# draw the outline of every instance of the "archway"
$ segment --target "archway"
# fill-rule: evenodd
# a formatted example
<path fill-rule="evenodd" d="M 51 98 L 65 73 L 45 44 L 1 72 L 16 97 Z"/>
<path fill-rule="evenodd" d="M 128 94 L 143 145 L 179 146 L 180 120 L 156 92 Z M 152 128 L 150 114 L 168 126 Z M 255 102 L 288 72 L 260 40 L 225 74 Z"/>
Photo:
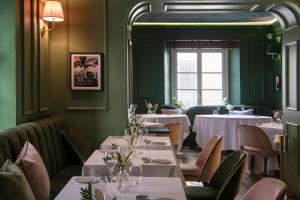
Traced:
<path fill-rule="evenodd" d="M 132 101 L 132 71 L 131 48 L 131 32 L 134 21 L 140 16 L 146 13 L 155 12 L 164 12 L 169 13 L 184 12 L 188 13 L 191 12 L 195 13 L 208 12 L 224 12 L 249 11 L 254 12 L 259 11 L 268 12 L 277 18 L 280 24 L 282 31 L 282 60 L 283 82 L 283 107 L 285 134 L 289 139 L 289 149 L 283 155 L 283 178 L 289 187 L 289 193 L 296 198 L 300 198 L 300 187 L 297 183 L 300 177 L 300 141 L 299 137 L 300 133 L 300 85 L 300 80 L 298 80 L 300 76 L 299 66 L 300 48 L 300 29 L 299 25 L 300 21 L 300 2 L 294 0 L 286 1 L 237 1 L 228 1 L 216 2 L 212 0 L 203 2 L 199 1 L 189 1 L 188 3 L 184 1 L 163 1 L 151 0 L 141 2 L 135 5 L 131 10 L 128 16 L 127 25 L 127 92 L 127 97 L 128 103 Z"/>

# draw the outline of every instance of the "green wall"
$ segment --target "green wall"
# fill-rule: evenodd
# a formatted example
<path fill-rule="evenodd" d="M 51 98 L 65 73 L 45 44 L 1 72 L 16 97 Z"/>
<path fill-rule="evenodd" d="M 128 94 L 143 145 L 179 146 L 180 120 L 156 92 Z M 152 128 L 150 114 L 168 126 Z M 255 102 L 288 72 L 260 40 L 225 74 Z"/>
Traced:
<path fill-rule="evenodd" d="M 0 129 L 6 128 L 12 126 L 16 125 L 16 62 L 17 53 L 16 50 L 16 26 L 14 26 L 16 19 L 16 6 L 14 1 L 0 0 L 0 28 L 1 32 L 0 35 Z"/>
<path fill-rule="evenodd" d="M 230 50 L 229 55 L 229 95 L 230 103 L 235 104 L 260 105 L 268 106 L 272 108 L 276 108 L 275 93 L 275 69 L 271 67 L 271 63 L 265 63 L 270 58 L 265 55 L 266 43 L 266 34 L 270 28 L 261 26 L 253 27 L 169 27 L 165 27 L 159 26 L 155 27 L 143 26 L 135 26 L 132 33 L 133 51 L 133 64 L 134 78 L 133 76 L 134 88 L 133 99 L 135 103 L 139 104 L 143 103 L 144 99 L 148 99 L 151 102 L 160 104 L 165 102 L 166 93 L 164 91 L 164 68 L 165 62 L 164 58 L 165 44 L 167 40 L 187 40 L 224 39 L 239 40 L 239 50 Z"/>
<path fill-rule="evenodd" d="M 126 126 L 127 114 L 126 61 L 126 24 L 128 15 L 132 7 L 137 4 L 140 0 L 91 0 L 87 1 L 79 0 L 62 0 L 65 18 L 64 22 L 56 24 L 55 29 L 43 37 L 39 36 L 39 26 L 43 25 L 40 19 L 38 9 L 35 9 L 32 22 L 23 28 L 20 22 L 29 16 L 20 10 L 20 3 L 34 3 L 34 8 L 38 7 L 39 0 L 13 1 L 0 0 L 0 24 L 1 28 L 0 41 L 0 111 L 0 128 L 6 128 L 23 122 L 33 120 L 47 115 L 62 114 L 71 127 L 79 128 L 97 147 L 108 135 L 121 134 Z M 69 87 L 69 56 L 69 52 L 104 52 L 104 92 L 70 92 Z M 157 86 L 164 83 L 160 81 L 163 74 L 156 79 L 150 78 L 145 79 Z M 156 96 L 158 102 L 165 102 L 163 88 Z M 150 68 L 145 74 L 156 74 L 155 65 L 147 64 Z M 161 59 L 166 51 L 162 50 Z M 26 62 L 21 61 L 23 56 L 25 57 Z M 160 58 L 153 55 L 153 59 Z M 20 35 L 23 31 L 25 35 Z M 224 34 L 219 31 L 219 35 Z M 26 56 L 22 53 L 26 51 Z M 163 67 L 159 72 L 163 72 Z"/>
<path fill-rule="evenodd" d="M 237 105 L 241 104 L 241 97 L 240 78 L 241 78 L 240 73 L 240 49 L 238 48 L 228 49 L 228 73 L 230 77 L 228 80 L 228 94 L 230 98 L 230 102 L 235 105 Z"/>

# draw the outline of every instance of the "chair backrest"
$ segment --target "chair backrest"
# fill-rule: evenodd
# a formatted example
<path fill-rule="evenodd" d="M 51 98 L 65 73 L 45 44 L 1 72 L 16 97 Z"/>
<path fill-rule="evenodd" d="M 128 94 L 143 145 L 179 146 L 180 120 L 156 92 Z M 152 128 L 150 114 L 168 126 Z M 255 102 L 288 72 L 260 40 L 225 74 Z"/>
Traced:
<path fill-rule="evenodd" d="M 25 142 L 28 141 L 38 150 L 43 160 L 48 172 L 50 178 L 54 176 L 62 169 L 67 165 L 67 158 L 62 136 L 61 131 L 64 127 L 63 117 L 59 116 L 54 116 L 56 117 L 47 118 L 39 120 L 34 122 L 30 122 L 18 125 L 15 127 L 1 131 L 0 134 L 0 167 L 7 158 L 14 162 L 21 150 Z"/>
<path fill-rule="evenodd" d="M 247 153 L 243 151 L 234 151 L 225 158 L 216 171 L 208 185 L 210 187 L 212 187 L 218 189 L 218 194 L 216 199 L 223 200 L 233 200 L 239 192 L 245 167 L 247 155 Z"/>
<path fill-rule="evenodd" d="M 175 148 L 177 148 L 179 141 L 180 132 L 181 128 L 181 123 L 170 123 L 172 124 L 167 124 L 166 127 L 168 127 L 170 131 L 169 135 L 171 142 L 172 146 Z"/>
<path fill-rule="evenodd" d="M 259 199 L 268 200 L 282 200 L 284 199 L 287 192 L 287 187 L 285 183 L 277 179 L 271 178 L 264 178 L 255 184 L 246 192 L 242 198 L 242 200 L 255 200 Z"/>
<path fill-rule="evenodd" d="M 268 137 L 262 129 L 258 127 L 254 126 L 244 125 L 240 125 L 238 128 L 238 135 L 240 148 L 243 150 L 245 150 L 250 147 L 250 149 L 252 148 L 260 150 L 265 156 L 273 155 L 274 153 L 274 151 L 271 143 Z"/>
<path fill-rule="evenodd" d="M 211 138 L 199 154 L 196 164 L 200 167 L 200 172 L 198 181 L 204 182 L 208 182 L 214 174 L 220 163 L 222 146 L 223 141 L 223 137 L 219 135 L 218 135 Z"/>

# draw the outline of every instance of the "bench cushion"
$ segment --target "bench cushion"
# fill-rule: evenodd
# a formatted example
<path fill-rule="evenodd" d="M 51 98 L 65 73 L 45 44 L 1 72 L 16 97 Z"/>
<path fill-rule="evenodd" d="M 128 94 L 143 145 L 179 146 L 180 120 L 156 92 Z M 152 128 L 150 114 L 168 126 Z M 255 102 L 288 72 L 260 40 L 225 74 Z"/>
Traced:
<path fill-rule="evenodd" d="M 25 176 L 19 167 L 17 166 L 9 160 L 7 160 L 1 168 L 0 171 L 0 189 L 1 187 L 0 199 L 16 199 L 29 200 L 33 200 L 35 199 L 29 184 Z"/>
<path fill-rule="evenodd" d="M 33 122 L 24 123 L 12 128 L 4 130 L 0 132 L 0 166 L 8 159 L 15 161 L 19 154 L 26 141 L 29 141 L 37 150 L 40 154 L 42 158 L 48 173 L 50 179 L 51 185 L 51 193 L 57 194 L 57 191 L 61 190 L 66 182 L 66 181 L 62 179 L 55 179 L 58 175 L 63 176 L 64 172 L 66 177 L 77 176 L 81 175 L 81 165 L 74 160 L 74 152 L 71 152 L 69 148 L 67 148 L 68 145 L 63 136 L 61 132 L 65 127 L 62 116 L 56 116 L 49 118 L 43 119 Z M 73 170 L 73 167 L 69 167 L 75 164 L 78 164 L 76 168 L 78 170 Z M 55 184 L 52 183 L 52 180 L 56 180 L 54 182 Z M 63 181 L 59 184 L 59 180 Z"/>

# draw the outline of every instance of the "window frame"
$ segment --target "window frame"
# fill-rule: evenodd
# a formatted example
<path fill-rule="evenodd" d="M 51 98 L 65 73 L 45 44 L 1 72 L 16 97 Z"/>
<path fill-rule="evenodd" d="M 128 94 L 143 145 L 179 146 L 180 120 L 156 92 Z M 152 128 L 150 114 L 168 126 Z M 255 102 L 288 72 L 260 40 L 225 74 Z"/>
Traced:
<path fill-rule="evenodd" d="M 171 50 L 171 54 L 172 82 L 171 96 L 176 96 L 174 97 L 178 98 L 177 93 L 178 90 L 177 85 L 177 53 L 197 53 L 197 105 L 203 105 L 202 102 L 202 91 L 205 90 L 214 90 L 214 89 L 203 89 L 202 86 L 202 53 L 221 52 L 222 54 L 222 98 L 228 97 L 228 49 L 218 48 L 212 48 L 208 49 L 204 48 L 199 49 L 191 48 L 172 48 Z M 203 72 L 206 74 L 218 74 L 218 72 Z M 220 89 L 216 89 L 215 90 L 219 90 Z"/>

